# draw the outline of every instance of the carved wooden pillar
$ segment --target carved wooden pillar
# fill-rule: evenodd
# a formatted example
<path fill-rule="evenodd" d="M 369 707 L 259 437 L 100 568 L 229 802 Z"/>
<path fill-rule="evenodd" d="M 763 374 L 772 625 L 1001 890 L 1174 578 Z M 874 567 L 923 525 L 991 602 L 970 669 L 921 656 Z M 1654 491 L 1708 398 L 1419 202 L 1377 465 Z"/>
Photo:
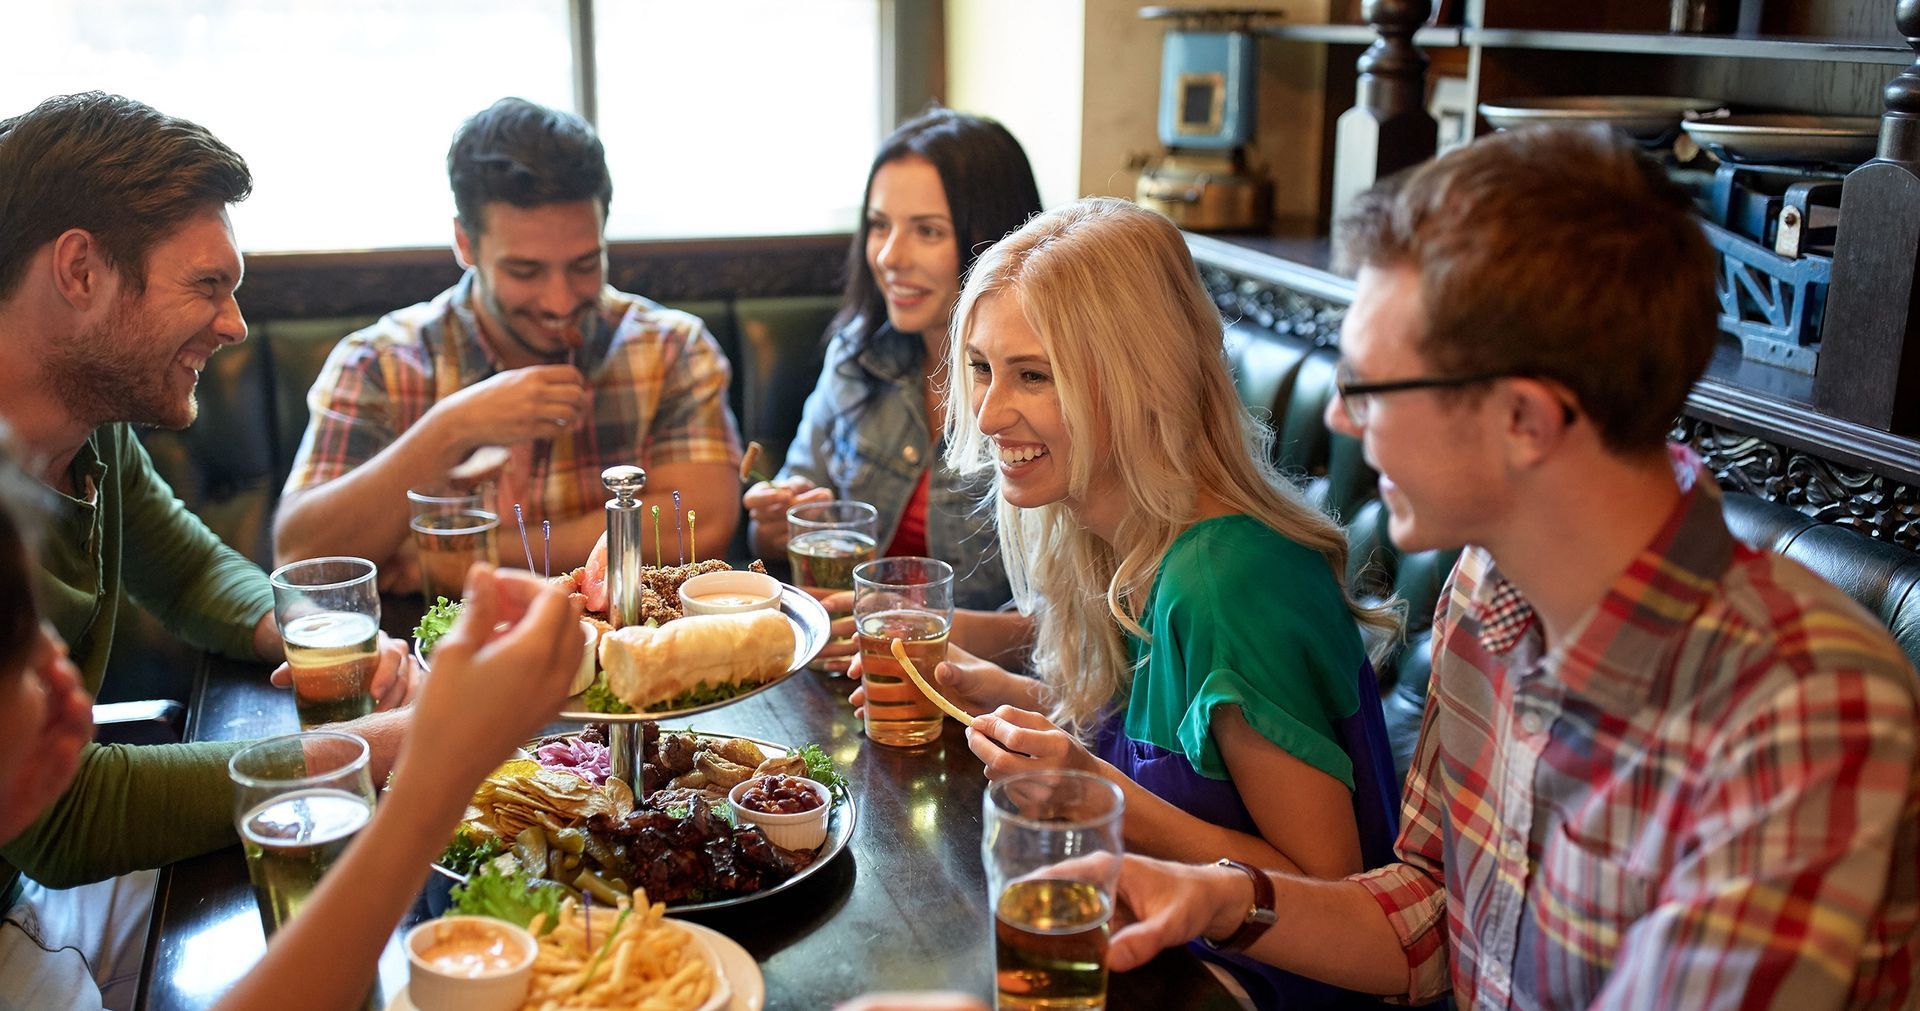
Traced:
<path fill-rule="evenodd" d="M 1877 157 L 1849 174 L 1844 184 L 1829 295 L 1822 328 L 1822 344 L 1814 387 L 1815 406 L 1825 413 L 1898 434 L 1920 434 L 1920 288 L 1916 288 L 1916 270 L 1920 268 L 1920 57 L 1887 86 Z M 1920 55 L 1920 0 L 1899 0 L 1895 21 L 1908 42 Z"/>
<path fill-rule="evenodd" d="M 1333 206 L 1336 217 L 1359 194 L 1381 178 L 1434 156 L 1438 127 L 1426 109 L 1426 76 L 1429 60 L 1411 39 L 1427 20 L 1431 9 L 1430 0 L 1366 0 L 1363 13 L 1381 36 L 1357 60 L 1356 105 L 1341 115 L 1337 125 Z"/>

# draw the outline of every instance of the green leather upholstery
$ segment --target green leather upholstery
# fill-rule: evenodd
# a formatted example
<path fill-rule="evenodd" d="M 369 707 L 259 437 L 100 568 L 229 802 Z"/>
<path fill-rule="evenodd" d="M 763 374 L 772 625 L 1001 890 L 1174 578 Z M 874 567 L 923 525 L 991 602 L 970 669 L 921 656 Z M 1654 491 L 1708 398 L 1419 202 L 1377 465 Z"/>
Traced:
<path fill-rule="evenodd" d="M 1379 673 L 1389 735 L 1399 771 L 1404 774 L 1416 742 L 1430 678 L 1430 633 L 1434 609 L 1458 551 L 1401 553 L 1387 535 L 1388 512 L 1377 497 L 1376 475 L 1365 463 L 1357 440 L 1327 431 L 1322 414 L 1334 394 L 1335 351 L 1238 323 L 1229 329 L 1227 352 L 1243 397 L 1256 412 L 1270 412 L 1276 431 L 1276 463 L 1300 482 L 1308 497 L 1343 521 L 1350 539 L 1349 580 L 1363 597 L 1381 599 L 1396 593 L 1407 605 L 1406 641 Z M 1736 491 L 1726 491 L 1723 506 L 1730 530 L 1742 541 L 1792 557 L 1854 598 L 1886 624 L 1911 659 L 1920 667 L 1920 555 L 1833 523 L 1823 523 L 1797 510 Z"/>
<path fill-rule="evenodd" d="M 200 419 L 185 432 L 149 431 L 141 436 L 158 469 L 179 495 L 223 540 L 264 567 L 270 567 L 272 515 L 307 423 L 307 393 L 330 351 L 342 337 L 375 321 L 369 317 L 252 321 L 250 340 L 217 353 L 200 379 Z M 770 455 L 767 473 L 779 465 L 819 369 L 825 327 L 840 302 L 835 295 L 670 303 L 703 319 L 733 363 L 735 379 L 729 397 L 745 438 L 761 441 Z M 195 656 L 143 613 L 124 615 L 100 702 L 156 698 L 186 699 L 190 690 Z M 744 540 L 738 540 L 734 557 L 744 554 Z"/>

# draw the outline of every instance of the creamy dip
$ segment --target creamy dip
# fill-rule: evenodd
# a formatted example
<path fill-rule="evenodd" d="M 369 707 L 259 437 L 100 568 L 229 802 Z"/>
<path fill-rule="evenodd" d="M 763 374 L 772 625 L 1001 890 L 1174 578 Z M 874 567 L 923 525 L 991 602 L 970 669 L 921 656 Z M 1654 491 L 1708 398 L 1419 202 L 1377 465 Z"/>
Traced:
<path fill-rule="evenodd" d="M 711 606 L 742 606 L 764 602 L 765 597 L 742 593 L 720 592 L 721 593 L 701 594 L 691 598 Z"/>
<path fill-rule="evenodd" d="M 475 978 L 511 970 L 524 953 L 509 943 L 507 935 L 479 924 L 462 922 L 442 925 L 435 933 L 433 944 L 420 953 L 421 961 L 442 975 L 466 978 Z"/>

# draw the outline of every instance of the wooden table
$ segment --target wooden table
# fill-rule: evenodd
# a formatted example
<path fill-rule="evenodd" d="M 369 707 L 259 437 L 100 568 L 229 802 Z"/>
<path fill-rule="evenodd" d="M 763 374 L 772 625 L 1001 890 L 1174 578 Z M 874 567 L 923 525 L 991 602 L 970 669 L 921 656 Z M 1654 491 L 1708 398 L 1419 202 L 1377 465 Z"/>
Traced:
<path fill-rule="evenodd" d="M 980 851 L 984 777 L 956 722 L 948 721 L 941 741 L 912 751 L 887 748 L 866 741 L 844 698 L 851 686 L 843 679 L 802 671 L 779 686 L 731 706 L 670 724 L 791 744 L 820 743 L 851 781 L 859 819 L 848 849 L 802 884 L 761 901 L 691 917 L 735 939 L 756 958 L 766 979 L 768 1008 L 820 1008 L 873 989 L 952 988 L 992 999 L 991 923 Z M 264 951 L 263 932 L 238 846 L 164 868 L 160 876 L 141 1007 L 156 1009 L 204 1008 L 218 998 Z M 195 681 L 188 740 L 248 739 L 295 731 L 298 727 L 290 695 L 268 686 L 262 667 L 210 658 Z M 1238 1007 L 1194 955 L 1176 948 L 1137 971 L 1112 977 L 1110 1007 L 1234 1009 Z M 381 956 L 381 1004 L 407 982 L 407 966 L 397 939 L 427 914 L 418 900 Z"/>

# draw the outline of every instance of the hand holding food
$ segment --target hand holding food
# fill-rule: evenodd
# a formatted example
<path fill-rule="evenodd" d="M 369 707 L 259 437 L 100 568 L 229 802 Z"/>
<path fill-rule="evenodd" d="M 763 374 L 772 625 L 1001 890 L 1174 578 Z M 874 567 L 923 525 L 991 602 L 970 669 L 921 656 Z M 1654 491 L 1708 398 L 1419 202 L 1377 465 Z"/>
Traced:
<path fill-rule="evenodd" d="M 530 574 L 477 565 L 469 572 L 465 607 L 450 631 L 434 646 L 434 671 L 418 703 L 413 740 L 429 742 L 425 748 L 410 748 L 402 763 L 403 776 L 417 752 L 428 751 L 436 762 L 462 756 L 467 767 L 460 771 L 460 782 L 474 782 L 556 713 L 584 647 L 582 637 L 567 632 L 577 625 L 578 612 L 566 596 Z"/>
<path fill-rule="evenodd" d="M 804 477 L 792 476 L 776 482 L 759 482 L 748 488 L 742 498 L 742 505 L 754 525 L 756 550 L 764 554 L 776 554 L 785 550 L 788 540 L 787 511 L 796 504 L 831 501 L 834 497 L 833 489 L 817 487 Z"/>
<path fill-rule="evenodd" d="M 459 463 L 477 446 L 492 444 L 509 445 L 550 438 L 573 427 L 586 409 L 588 392 L 583 374 L 570 364 L 532 366 L 504 371 L 446 397 L 429 410 L 421 424 L 442 426 L 453 437 L 452 457 L 444 462 L 448 470 Z"/>
<path fill-rule="evenodd" d="M 966 735 L 969 747 L 983 762 L 988 780 L 997 780 L 1027 772 L 1061 770 L 1097 771 L 1101 763 L 1073 736 L 1060 729 L 1042 714 L 1003 705 L 990 714 L 973 717 Z"/>
<path fill-rule="evenodd" d="M 949 642 L 947 649 L 947 659 L 936 665 L 931 672 L 920 672 L 944 699 L 970 714 L 985 713 L 1006 698 L 1004 687 L 1007 678 L 1018 677 L 996 664 L 973 655 Z M 865 704 L 864 687 L 854 689 L 849 699 L 858 714 Z M 860 657 L 856 653 L 846 675 L 857 680 L 862 676 Z"/>

